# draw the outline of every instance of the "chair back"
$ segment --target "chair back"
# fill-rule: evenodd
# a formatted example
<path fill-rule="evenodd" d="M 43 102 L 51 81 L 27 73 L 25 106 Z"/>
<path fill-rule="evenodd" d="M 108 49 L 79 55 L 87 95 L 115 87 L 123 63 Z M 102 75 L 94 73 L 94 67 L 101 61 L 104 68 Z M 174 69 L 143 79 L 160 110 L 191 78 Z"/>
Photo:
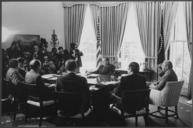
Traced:
<path fill-rule="evenodd" d="M 169 81 L 171 82 L 167 82 L 164 88 L 161 90 L 162 104 L 166 106 L 173 106 L 177 105 L 177 102 L 178 104 L 180 94 L 184 81 Z"/>
<path fill-rule="evenodd" d="M 21 102 L 25 102 L 27 100 L 28 92 L 27 88 L 26 87 L 23 83 L 18 83 L 18 84 L 14 86 L 14 97 L 16 101 Z"/>
<path fill-rule="evenodd" d="M 2 98 L 7 98 L 11 93 L 13 96 L 13 86 L 15 85 L 10 84 L 12 83 L 4 79 L 2 81 Z"/>
<path fill-rule="evenodd" d="M 142 109 L 148 107 L 149 99 L 149 94 L 150 90 L 148 89 L 142 89 L 142 90 L 126 91 L 125 90 L 122 94 L 122 98 L 121 101 L 122 109 L 123 111 L 129 113 L 129 114 L 133 114 L 137 111 Z"/>
<path fill-rule="evenodd" d="M 60 111 L 62 115 L 69 116 L 71 116 L 82 112 L 82 105 L 83 101 L 82 97 L 80 93 L 68 92 L 56 92 L 57 106 L 57 110 L 59 110 Z"/>
<path fill-rule="evenodd" d="M 37 86 L 36 85 L 36 84 L 21 83 L 22 86 L 25 87 L 27 95 L 27 99 L 30 100 L 40 101 L 41 100 L 39 90 Z"/>
<path fill-rule="evenodd" d="M 103 87 L 96 91 L 92 93 L 92 101 L 91 101 L 95 111 L 101 111 L 99 112 L 105 111 L 109 108 L 109 104 L 111 103 L 110 97 L 111 99 L 111 95 L 109 86 L 104 86 L 106 87 Z"/>

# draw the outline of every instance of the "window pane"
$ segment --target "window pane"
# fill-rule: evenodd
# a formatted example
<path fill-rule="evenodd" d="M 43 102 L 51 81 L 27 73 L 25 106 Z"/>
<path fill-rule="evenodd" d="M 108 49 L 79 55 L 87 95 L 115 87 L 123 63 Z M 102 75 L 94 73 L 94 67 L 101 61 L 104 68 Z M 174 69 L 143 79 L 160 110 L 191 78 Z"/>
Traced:
<path fill-rule="evenodd" d="M 136 14 L 133 6 L 131 6 L 130 10 L 129 10 L 127 18 L 128 18 L 127 21 L 126 25 L 125 32 L 122 45 L 121 48 L 121 58 L 120 56 L 119 60 L 121 63 L 121 68 L 123 69 L 127 69 L 129 63 L 133 61 L 135 61 L 139 63 L 139 64 L 144 62 L 144 58 L 145 58 L 142 48 L 140 40 L 140 38 L 137 23 Z"/>
<path fill-rule="evenodd" d="M 96 38 L 95 36 L 93 23 L 91 15 L 91 10 L 89 6 L 88 5 L 85 13 L 85 19 L 82 33 L 80 43 L 79 49 L 83 52 L 84 55 L 82 57 L 82 62 L 83 66 L 80 70 L 81 72 L 85 72 L 85 70 L 92 70 L 96 68 Z"/>
<path fill-rule="evenodd" d="M 173 38 L 169 38 L 171 39 L 170 50 L 171 50 L 170 55 L 170 60 L 172 61 L 174 70 L 176 71 L 177 75 L 179 80 L 184 80 L 184 84 L 182 90 L 182 94 L 187 95 L 187 91 L 189 80 L 190 69 L 191 63 L 190 56 L 188 48 L 186 33 L 184 10 L 184 8 L 183 4 L 179 4 L 179 5 L 175 21 L 175 27 L 172 28 Z"/>

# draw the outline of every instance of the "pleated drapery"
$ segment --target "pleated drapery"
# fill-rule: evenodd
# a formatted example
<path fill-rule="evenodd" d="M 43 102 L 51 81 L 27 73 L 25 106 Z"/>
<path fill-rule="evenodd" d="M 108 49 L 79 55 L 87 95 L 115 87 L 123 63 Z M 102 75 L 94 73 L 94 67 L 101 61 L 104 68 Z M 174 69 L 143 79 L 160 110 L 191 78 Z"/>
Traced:
<path fill-rule="evenodd" d="M 157 56 L 158 44 L 161 31 L 161 9 L 160 2 L 138 2 L 135 4 L 138 22 L 139 32 L 140 37 L 142 46 L 145 56 L 147 63 L 147 67 L 155 71 L 157 71 Z"/>
<path fill-rule="evenodd" d="M 65 48 L 70 51 L 70 43 L 77 43 L 79 45 L 82 32 L 84 20 L 85 14 L 86 5 L 84 4 L 76 4 L 70 5 L 70 6 L 64 3 L 64 38 Z"/>
<path fill-rule="evenodd" d="M 165 56 L 167 56 L 167 52 L 166 54 L 168 47 L 169 49 L 169 40 L 170 34 L 172 29 L 171 29 L 174 24 L 175 19 L 177 12 L 178 3 L 176 2 L 161 2 L 162 6 L 163 19 L 163 23 L 164 31 L 163 29 L 164 35 L 164 44 Z"/>
<path fill-rule="evenodd" d="M 188 92 L 188 97 L 191 98 L 191 92 L 193 91 L 191 91 L 193 84 L 193 78 L 192 80 L 193 76 L 193 69 L 192 56 L 192 52 L 193 54 L 192 49 L 193 49 L 192 42 L 192 2 L 185 2 L 185 15 L 186 25 L 187 39 L 189 51 L 191 60 L 191 66 L 189 79 Z"/>
<path fill-rule="evenodd" d="M 95 30 L 95 34 L 97 35 L 97 17 L 99 14 L 101 26 L 101 47 L 102 57 L 109 57 L 110 59 L 110 61 L 112 61 L 117 58 L 122 42 L 125 29 L 129 5 L 128 3 L 116 3 L 113 5 L 109 5 L 108 7 L 108 4 L 105 6 L 101 4 L 91 4 L 91 6 L 93 17 L 94 26 Z"/>
<path fill-rule="evenodd" d="M 191 58 L 192 60 L 192 10 L 193 12 L 192 7 L 192 2 L 185 2 L 185 12 L 186 26 L 187 38 L 188 46 Z"/>

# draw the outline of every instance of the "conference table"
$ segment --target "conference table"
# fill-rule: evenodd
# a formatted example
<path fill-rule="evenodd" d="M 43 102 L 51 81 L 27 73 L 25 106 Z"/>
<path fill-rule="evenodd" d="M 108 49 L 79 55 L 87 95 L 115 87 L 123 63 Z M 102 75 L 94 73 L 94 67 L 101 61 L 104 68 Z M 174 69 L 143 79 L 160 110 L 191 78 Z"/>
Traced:
<path fill-rule="evenodd" d="M 98 74 L 92 74 L 88 75 L 79 73 L 77 75 L 84 77 L 87 79 L 87 82 L 89 86 L 89 90 L 92 92 L 97 91 L 106 87 L 112 89 L 116 87 L 120 82 L 119 80 L 112 80 L 104 81 L 106 80 L 101 80 L 102 77 L 105 77 Z M 56 86 L 56 82 L 58 78 L 58 77 L 62 76 L 58 74 L 44 74 L 46 75 L 42 75 L 41 77 L 44 81 L 45 85 L 49 86 L 47 87 L 51 87 L 55 88 Z"/>
<path fill-rule="evenodd" d="M 120 81 L 120 78 L 115 80 L 105 81 L 101 81 L 100 77 L 104 77 L 97 74 L 85 75 L 87 74 L 80 74 L 80 73 L 76 75 L 79 75 L 84 77 L 88 80 L 87 81 L 89 88 L 91 99 L 91 103 L 93 107 L 93 110 L 101 112 L 102 110 L 106 110 L 111 103 L 113 102 L 112 99 L 112 94 L 115 88 L 119 85 Z M 48 86 L 53 87 L 56 92 L 56 83 L 57 79 L 62 75 L 54 74 L 44 74 L 46 75 L 42 75 L 42 79 L 46 82 L 43 83 L 48 83 Z M 148 84 L 150 83 L 145 83 Z"/>

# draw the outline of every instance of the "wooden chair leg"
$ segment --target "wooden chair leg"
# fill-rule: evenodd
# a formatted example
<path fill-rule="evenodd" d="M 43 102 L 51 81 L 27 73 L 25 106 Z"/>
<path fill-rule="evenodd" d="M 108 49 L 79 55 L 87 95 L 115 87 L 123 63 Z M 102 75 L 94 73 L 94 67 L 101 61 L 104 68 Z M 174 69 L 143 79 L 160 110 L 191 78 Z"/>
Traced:
<path fill-rule="evenodd" d="M 39 114 L 40 114 L 39 117 L 40 115 L 39 123 L 39 127 L 41 127 L 42 123 L 43 110 L 41 109 L 44 109 L 40 107 Z"/>
<path fill-rule="evenodd" d="M 161 109 L 159 105 L 157 108 L 157 111 L 160 111 Z"/>
<path fill-rule="evenodd" d="M 166 107 L 165 110 L 165 114 L 166 124 L 168 124 L 168 107 Z"/>
<path fill-rule="evenodd" d="M 39 126 L 41 127 L 42 123 L 42 116 L 41 114 L 39 122 Z"/>
<path fill-rule="evenodd" d="M 138 126 L 138 118 L 139 117 L 135 116 L 135 126 Z"/>
<path fill-rule="evenodd" d="M 177 106 L 176 104 L 175 108 L 175 112 L 177 120 L 179 118 Z"/>
<path fill-rule="evenodd" d="M 25 123 L 27 123 L 27 116 L 25 116 Z"/>

